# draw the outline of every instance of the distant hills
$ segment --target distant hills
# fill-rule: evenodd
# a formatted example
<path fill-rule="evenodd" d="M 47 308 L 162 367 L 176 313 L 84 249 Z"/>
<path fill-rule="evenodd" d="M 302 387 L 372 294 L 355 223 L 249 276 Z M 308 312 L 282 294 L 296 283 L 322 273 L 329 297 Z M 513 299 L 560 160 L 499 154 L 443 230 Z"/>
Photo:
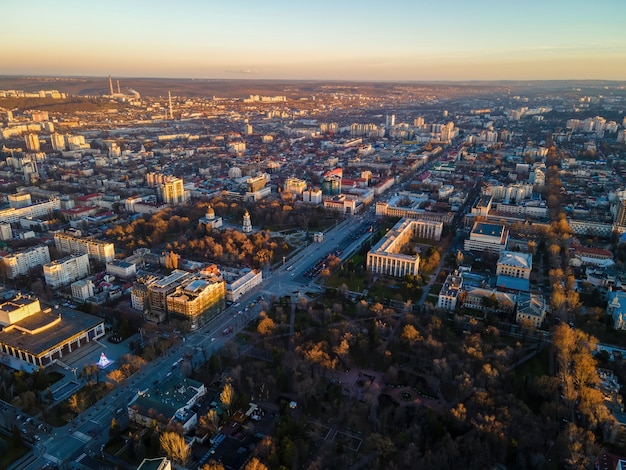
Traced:
<path fill-rule="evenodd" d="M 569 90 L 576 88 L 593 90 L 606 89 L 619 90 L 626 93 L 626 82 L 593 80 L 585 81 L 576 80 L 532 81 L 501 81 L 381 82 L 315 81 L 263 80 L 148 78 L 135 78 L 113 77 L 115 91 L 119 79 L 121 92 L 126 92 L 130 89 L 136 90 L 143 96 L 166 96 L 169 90 L 173 95 L 210 97 L 215 96 L 229 98 L 247 96 L 251 94 L 268 95 L 284 95 L 288 97 L 300 97 L 308 94 L 312 95 L 323 90 L 350 90 L 373 95 L 387 91 L 394 87 L 424 87 L 443 92 L 454 89 L 458 93 L 459 89 L 470 90 L 488 89 L 506 87 L 513 93 L 532 90 L 540 91 Z M 98 77 L 51 77 L 29 76 L 0 76 L 0 89 L 14 89 L 32 92 L 47 89 L 55 89 L 72 95 L 99 96 L 109 93 L 109 85 L 108 76 Z"/>

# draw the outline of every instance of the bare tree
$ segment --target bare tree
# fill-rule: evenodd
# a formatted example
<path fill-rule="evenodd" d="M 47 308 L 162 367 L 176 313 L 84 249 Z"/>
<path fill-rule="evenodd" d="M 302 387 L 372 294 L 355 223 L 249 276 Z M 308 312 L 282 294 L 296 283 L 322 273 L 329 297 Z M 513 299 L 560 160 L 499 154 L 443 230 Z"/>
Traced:
<path fill-rule="evenodd" d="M 230 409 L 232 405 L 234 398 L 234 392 L 233 388 L 231 384 L 226 384 L 220 395 L 220 400 L 223 407 L 227 410 L 230 416 Z"/>

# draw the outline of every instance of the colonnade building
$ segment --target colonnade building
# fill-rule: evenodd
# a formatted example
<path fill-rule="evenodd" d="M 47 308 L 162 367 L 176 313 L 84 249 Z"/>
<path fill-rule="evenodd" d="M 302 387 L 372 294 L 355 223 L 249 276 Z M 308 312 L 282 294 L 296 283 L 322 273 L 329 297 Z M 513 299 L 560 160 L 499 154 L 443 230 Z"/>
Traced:
<path fill-rule="evenodd" d="M 405 246 L 415 237 L 440 240 L 444 223 L 407 219 L 403 219 L 396 224 L 367 254 L 367 271 L 397 277 L 402 277 L 406 275 L 418 275 L 420 258 L 419 254 L 411 255 L 401 253 Z"/>
<path fill-rule="evenodd" d="M 37 298 L 0 288 L 3 300 L 0 304 L 0 358 L 19 369 L 47 367 L 79 348 L 105 335 L 104 320 L 94 316 L 66 308 L 42 308 Z"/>

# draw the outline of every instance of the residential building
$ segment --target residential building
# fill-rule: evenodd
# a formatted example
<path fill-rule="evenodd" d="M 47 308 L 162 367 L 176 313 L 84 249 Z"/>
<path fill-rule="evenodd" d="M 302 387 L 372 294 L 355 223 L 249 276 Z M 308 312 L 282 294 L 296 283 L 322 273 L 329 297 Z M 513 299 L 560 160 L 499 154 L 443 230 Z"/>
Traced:
<path fill-rule="evenodd" d="M 225 297 L 226 289 L 224 280 L 220 277 L 207 278 L 194 276 L 182 282 L 173 293 L 169 294 L 166 299 L 168 313 L 178 315 L 183 317 L 191 322 L 191 328 L 194 329 L 200 324 L 204 323 L 201 318 L 210 308 L 219 304 Z"/>
<path fill-rule="evenodd" d="M 114 260 L 106 264 L 106 270 L 107 274 L 123 279 L 131 279 L 136 277 L 136 264 L 120 260 Z"/>
<path fill-rule="evenodd" d="M 290 177 L 285 180 L 284 186 L 284 190 L 292 193 L 297 195 L 301 195 L 306 189 L 307 185 L 306 181 L 294 177 Z"/>
<path fill-rule="evenodd" d="M 108 263 L 114 260 L 115 256 L 114 243 L 105 242 L 98 240 L 87 238 L 80 238 L 57 232 L 54 236 L 55 245 L 58 251 L 63 255 L 72 254 L 80 254 L 84 253 L 88 254 L 90 258 L 103 263 Z"/>
<path fill-rule="evenodd" d="M 60 288 L 69 284 L 88 275 L 90 271 L 88 254 L 71 255 L 44 265 L 43 268 L 45 281 L 47 285 L 54 289 Z"/>
<path fill-rule="evenodd" d="M 33 152 L 39 152 L 40 150 L 40 145 L 39 138 L 37 134 L 29 133 L 24 136 L 24 137 L 26 148 L 28 151 Z"/>
<path fill-rule="evenodd" d="M 39 245 L 7 256 L 2 259 L 2 261 L 6 274 L 9 279 L 14 279 L 20 275 L 25 275 L 32 269 L 50 263 L 49 247 L 45 245 Z"/>

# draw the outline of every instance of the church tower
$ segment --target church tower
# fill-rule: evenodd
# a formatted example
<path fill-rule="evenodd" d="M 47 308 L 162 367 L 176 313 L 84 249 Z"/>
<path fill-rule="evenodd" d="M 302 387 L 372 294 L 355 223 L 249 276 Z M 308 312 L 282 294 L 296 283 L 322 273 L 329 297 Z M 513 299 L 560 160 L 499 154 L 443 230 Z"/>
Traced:
<path fill-rule="evenodd" d="M 243 225 L 242 229 L 244 233 L 251 233 L 252 231 L 252 226 L 250 216 L 248 211 L 246 209 L 246 211 L 243 218 Z"/>

